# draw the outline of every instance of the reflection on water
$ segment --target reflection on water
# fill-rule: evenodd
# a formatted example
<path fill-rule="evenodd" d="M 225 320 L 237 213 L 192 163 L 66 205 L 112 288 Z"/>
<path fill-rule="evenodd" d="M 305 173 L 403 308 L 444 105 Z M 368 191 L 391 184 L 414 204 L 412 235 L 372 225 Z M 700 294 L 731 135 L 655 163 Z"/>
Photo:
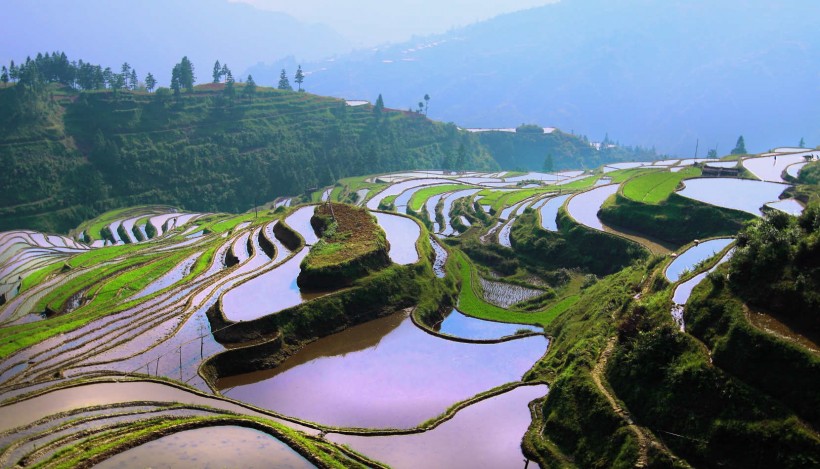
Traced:
<path fill-rule="evenodd" d="M 551 231 L 558 231 L 557 220 L 558 209 L 563 205 L 567 198 L 571 195 L 567 194 L 549 199 L 540 209 L 541 223 L 542 228 Z"/>
<path fill-rule="evenodd" d="M 388 427 L 409 428 L 441 413 L 455 403 L 502 384 L 518 380 L 544 354 L 547 344 L 545 337 L 537 336 L 496 344 L 469 344 L 440 339 L 421 330 L 405 315 L 400 314 L 380 319 L 319 340 L 305 347 L 278 368 L 220 380 L 217 385 L 227 396 L 292 416 L 328 425 L 382 428 Z"/>
<path fill-rule="evenodd" d="M 294 230 L 298 232 L 304 239 L 306 244 L 311 245 L 316 243 L 318 239 L 310 223 L 310 219 L 311 219 L 315 210 L 314 204 L 309 206 L 301 207 L 285 219 L 285 223 Z"/>
<path fill-rule="evenodd" d="M 781 193 L 789 186 L 782 184 L 743 179 L 723 178 L 697 178 L 684 181 L 685 188 L 677 193 L 682 196 L 717 206 L 744 211 L 761 217 L 760 207 L 768 202 L 777 201 Z"/>
<path fill-rule="evenodd" d="M 334 434 L 329 434 L 327 438 L 334 442 L 348 445 L 363 454 L 397 468 L 524 468 L 525 460 L 520 448 L 521 440 L 531 421 L 528 402 L 544 396 L 549 391 L 545 385 L 520 387 L 495 397 L 479 402 L 459 411 L 454 417 L 432 430 L 418 434 L 370 437 Z M 529 463 L 529 468 L 538 467 L 533 463 Z"/>
<path fill-rule="evenodd" d="M 617 192 L 619 186 L 616 184 L 611 185 L 602 186 L 577 195 L 571 198 L 567 205 L 567 211 L 578 223 L 597 230 L 604 231 L 604 226 L 598 218 L 597 214 L 604 202 L 608 198 Z"/>
<path fill-rule="evenodd" d="M 798 154 L 794 155 L 776 155 L 765 157 L 743 159 L 743 166 L 760 179 L 764 181 L 783 182 L 781 175 L 784 170 L 790 165 L 805 161 L 803 154 Z"/>
<path fill-rule="evenodd" d="M 306 247 L 278 267 L 237 286 L 226 293 L 222 299 L 222 307 L 225 317 L 232 321 L 249 321 L 299 304 L 306 301 L 326 295 L 329 292 L 301 292 L 296 282 L 300 271 L 300 264 L 309 251 Z"/>
<path fill-rule="evenodd" d="M 402 265 L 413 264 L 419 260 L 419 255 L 416 248 L 416 244 L 421 232 L 419 227 L 416 222 L 409 218 L 391 214 L 374 212 L 373 214 L 377 219 L 378 223 L 385 233 L 389 246 L 389 257 L 394 263 Z"/>
<path fill-rule="evenodd" d="M 535 332 L 539 332 L 534 326 L 504 323 L 483 320 L 467 316 L 454 308 L 436 328 L 439 333 L 461 338 L 475 340 L 493 340 L 508 336 L 514 335 L 519 331 L 523 330 Z"/>
<path fill-rule="evenodd" d="M 721 251 L 733 241 L 733 238 L 721 238 L 706 241 L 690 248 L 676 258 L 667 268 L 665 274 L 667 278 L 670 282 L 675 282 L 679 280 L 683 271 L 691 271 L 695 265 L 711 257 L 715 254 Z"/>
<path fill-rule="evenodd" d="M 803 213 L 804 209 L 803 205 L 798 201 L 794 199 L 785 199 L 779 201 L 766 204 L 769 207 L 789 214 L 795 216 L 799 216 Z"/>
<path fill-rule="evenodd" d="M 103 469 L 144 467 L 159 468 L 213 468 L 236 467 L 240 461 L 243 468 L 313 468 L 312 464 L 285 444 L 269 435 L 258 430 L 237 426 L 216 426 L 184 431 L 157 439 L 115 455 L 94 467 Z"/>

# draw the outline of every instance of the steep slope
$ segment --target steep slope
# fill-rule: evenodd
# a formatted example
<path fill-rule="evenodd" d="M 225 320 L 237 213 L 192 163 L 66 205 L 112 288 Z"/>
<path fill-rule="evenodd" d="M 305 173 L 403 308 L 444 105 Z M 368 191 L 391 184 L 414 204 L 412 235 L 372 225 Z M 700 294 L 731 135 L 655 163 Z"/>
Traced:
<path fill-rule="evenodd" d="M 306 88 L 324 94 L 372 99 L 381 91 L 389 106 L 414 108 L 426 92 L 431 96 L 430 116 L 469 127 L 508 127 L 533 121 L 588 135 L 598 141 L 608 132 L 611 137 L 683 156 L 691 156 L 699 137 L 701 150 L 718 146 L 718 152 L 730 150 L 738 135 L 745 134 L 749 150 L 755 152 L 805 137 L 810 144 L 820 140 L 820 128 L 804 117 L 817 115 L 816 105 L 809 100 L 820 52 L 817 37 L 806 34 L 820 13 L 820 3 L 804 0 L 781 4 L 758 0 L 731 0 L 726 2 L 638 0 L 611 2 L 600 0 L 563 0 L 559 3 L 502 16 L 445 34 L 302 66 L 309 72 Z M 251 70 L 259 82 L 275 83 L 281 66 L 296 66 L 285 61 L 270 68 L 256 67 Z"/>
<path fill-rule="evenodd" d="M 281 195 L 300 194 L 345 176 L 399 170 L 441 167 L 441 160 L 463 151 L 466 167 L 489 170 L 498 167 L 473 135 L 460 131 L 453 125 L 433 122 L 419 115 L 386 110 L 378 113 L 372 106 L 349 107 L 342 101 L 308 94 L 260 88 L 252 99 L 237 97 L 231 101 L 211 85 L 177 99 L 167 94 L 93 92 L 78 94 L 52 91 L 54 101 L 24 98 L 26 113 L 18 112 L 16 88 L 0 89 L 0 105 L 6 118 L 0 118 L 0 165 L 4 169 L 0 174 L 0 229 L 24 227 L 63 232 L 80 221 L 112 208 L 145 203 L 171 204 L 195 211 L 243 211 Z"/>

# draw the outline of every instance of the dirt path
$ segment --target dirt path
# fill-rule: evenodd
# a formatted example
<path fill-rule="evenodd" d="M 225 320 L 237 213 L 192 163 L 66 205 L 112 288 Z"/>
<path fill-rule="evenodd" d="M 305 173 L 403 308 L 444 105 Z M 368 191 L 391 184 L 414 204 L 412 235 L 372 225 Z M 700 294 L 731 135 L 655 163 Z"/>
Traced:
<path fill-rule="evenodd" d="M 648 466 L 648 448 L 650 443 L 654 443 L 650 439 L 640 427 L 634 424 L 627 411 L 623 409 L 603 383 L 603 374 L 606 368 L 606 365 L 613 351 L 616 339 L 616 337 L 612 337 L 608 342 L 591 373 L 593 381 L 601 392 L 606 398 L 613 410 L 627 423 L 628 427 L 637 437 L 639 448 L 639 454 L 635 466 L 640 468 Z"/>

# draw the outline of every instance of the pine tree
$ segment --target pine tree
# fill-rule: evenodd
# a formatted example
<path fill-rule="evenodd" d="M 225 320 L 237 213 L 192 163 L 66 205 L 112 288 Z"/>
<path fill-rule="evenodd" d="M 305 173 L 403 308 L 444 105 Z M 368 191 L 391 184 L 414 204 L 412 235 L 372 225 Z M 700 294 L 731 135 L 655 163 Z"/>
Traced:
<path fill-rule="evenodd" d="M 145 78 L 145 82 L 146 90 L 150 93 L 154 88 L 156 86 L 157 82 L 153 75 L 149 72 L 146 76 Z"/>
<path fill-rule="evenodd" d="M 228 75 L 232 73 L 231 72 L 227 65 L 228 64 L 224 64 L 223 63 L 222 68 L 220 73 L 221 77 L 225 77 L 227 81 L 227 79 Z"/>
<path fill-rule="evenodd" d="M 130 76 L 130 80 L 131 90 L 135 90 L 138 88 L 139 84 L 137 76 L 137 73 L 135 69 L 132 69 L 131 72 Z"/>
<path fill-rule="evenodd" d="M 9 81 L 9 76 L 8 71 L 5 65 L 1 68 L 0 75 L 0 80 L 3 84 L 7 84 Z"/>
<path fill-rule="evenodd" d="M 226 82 L 224 90 L 224 94 L 231 100 L 235 97 L 234 79 L 229 69 L 226 76 Z"/>
<path fill-rule="evenodd" d="M 731 154 L 735 155 L 742 154 L 747 154 L 747 151 L 745 145 L 744 137 L 741 135 L 738 139 L 735 147 L 731 152 Z"/>
<path fill-rule="evenodd" d="M 298 91 L 300 92 L 304 91 L 302 88 L 302 84 L 304 80 L 304 75 L 300 64 L 297 69 L 297 71 L 295 75 L 295 81 L 298 85 Z"/>
<path fill-rule="evenodd" d="M 106 86 L 111 87 L 113 80 L 114 73 L 113 72 L 110 67 L 106 67 L 103 71 L 102 74 L 103 80 Z"/>
<path fill-rule="evenodd" d="M 172 70 L 172 74 L 170 86 L 173 91 L 175 96 L 179 96 L 181 91 L 181 78 L 180 80 L 181 70 L 180 72 L 181 67 L 180 64 L 176 64 Z"/>
<path fill-rule="evenodd" d="M 376 103 L 374 107 L 374 112 L 380 115 L 384 108 L 384 104 L 382 95 L 380 93 L 377 98 Z"/>
<path fill-rule="evenodd" d="M 218 59 L 217 59 L 214 65 L 212 74 L 213 82 L 214 83 L 219 83 L 222 75 L 222 68 Z"/>
<path fill-rule="evenodd" d="M 180 65 L 179 77 L 180 85 L 185 88 L 187 92 L 193 92 L 194 82 L 196 78 L 194 72 L 194 66 L 186 56 L 184 56 L 181 61 L 179 65 Z"/>
<path fill-rule="evenodd" d="M 252 77 L 252 75 L 248 75 L 247 81 L 243 90 L 243 94 L 251 100 L 256 92 L 256 86 L 255 82 Z"/>
<path fill-rule="evenodd" d="M 289 82 L 288 78 L 286 74 L 286 70 L 282 68 L 280 75 L 280 81 L 279 79 L 278 89 L 283 90 L 292 91 L 292 88 Z"/>
<path fill-rule="evenodd" d="M 804 138 L 801 137 L 799 144 L 799 148 L 805 148 L 805 143 Z"/>
<path fill-rule="evenodd" d="M 554 169 L 554 162 L 552 154 L 548 154 L 544 160 L 543 169 L 544 172 L 552 172 Z"/>
<path fill-rule="evenodd" d="M 131 68 L 129 64 L 126 62 L 122 64 L 121 69 L 121 74 L 123 77 L 123 86 L 128 87 L 129 85 L 129 81 Z"/>
<path fill-rule="evenodd" d="M 10 61 L 9 72 L 9 76 L 11 80 L 11 81 L 16 83 L 19 78 L 19 70 L 17 66 L 15 66 L 15 64 L 13 60 Z"/>

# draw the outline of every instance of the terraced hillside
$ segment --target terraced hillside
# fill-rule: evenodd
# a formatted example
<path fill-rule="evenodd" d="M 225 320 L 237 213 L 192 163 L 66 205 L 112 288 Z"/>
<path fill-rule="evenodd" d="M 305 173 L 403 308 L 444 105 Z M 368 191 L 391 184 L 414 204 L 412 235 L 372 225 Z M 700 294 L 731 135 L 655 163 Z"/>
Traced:
<path fill-rule="evenodd" d="M 107 210 L 142 204 L 165 204 L 185 207 L 189 211 L 241 211 L 281 195 L 299 194 L 342 177 L 377 171 L 440 167 L 443 160 L 460 155 L 460 165 L 491 170 L 497 166 L 477 138 L 450 125 L 433 122 L 418 114 L 387 110 L 375 111 L 373 106 L 349 106 L 342 100 L 260 87 L 252 98 L 242 97 L 240 84 L 235 98 L 228 97 L 219 85 L 204 85 L 192 93 L 173 98 L 169 93 L 111 92 L 73 92 L 52 87 L 38 96 L 30 114 L 16 112 L 22 91 L 15 87 L 0 88 L 0 187 L 0 229 L 30 227 L 50 231 L 64 231 Z"/>
<path fill-rule="evenodd" d="M 275 461 L 297 467 L 520 467 L 523 458 L 544 467 L 811 467 L 820 463 L 815 384 L 820 378 L 816 317 L 820 193 L 814 184 L 791 185 L 760 168 L 787 160 L 777 177 L 796 181 L 819 164 L 805 161 L 819 152 L 803 152 L 796 177 L 788 173 L 797 152 L 785 150 L 735 161 L 760 179 L 699 177 L 713 161 L 671 160 L 550 173 L 407 171 L 344 178 L 308 193 L 291 193 L 239 214 L 197 212 L 147 205 L 107 212 L 62 235 L 25 231 L 0 232 L 0 466 L 74 467 L 154 464 L 159 458 L 181 466 L 193 460 Z M 609 224 L 606 207 L 631 202 L 661 233 L 678 229 L 677 242 L 654 238 L 642 224 Z M 738 229 L 705 226 L 697 233 L 669 207 L 672 202 L 736 222 Z M 318 268 L 328 278 L 300 289 L 299 277 Z M 723 197 L 737 183 L 747 197 Z"/>

